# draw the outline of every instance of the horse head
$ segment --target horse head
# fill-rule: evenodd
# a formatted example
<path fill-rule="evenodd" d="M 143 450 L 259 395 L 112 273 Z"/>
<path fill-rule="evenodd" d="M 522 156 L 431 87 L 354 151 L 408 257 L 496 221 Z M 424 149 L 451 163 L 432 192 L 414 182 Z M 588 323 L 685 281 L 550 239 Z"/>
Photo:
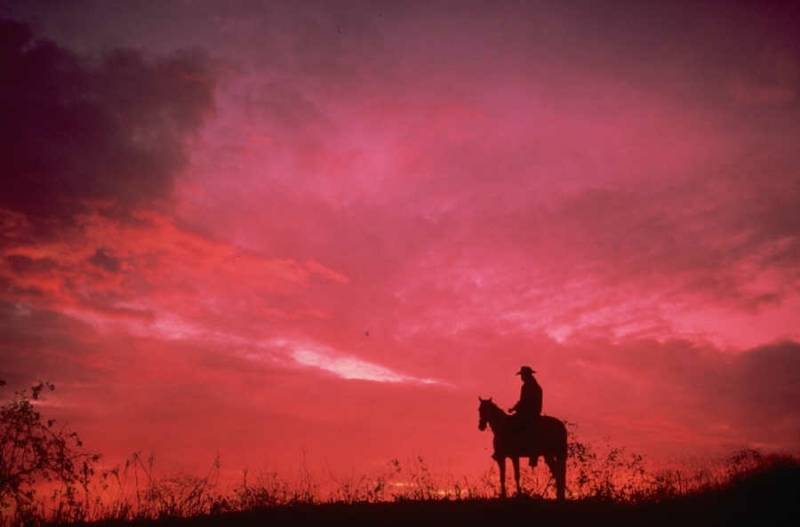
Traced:
<path fill-rule="evenodd" d="M 480 431 L 485 431 L 487 424 L 491 417 L 492 409 L 497 407 L 493 402 L 491 397 L 484 399 L 479 396 L 479 423 L 478 427 Z"/>

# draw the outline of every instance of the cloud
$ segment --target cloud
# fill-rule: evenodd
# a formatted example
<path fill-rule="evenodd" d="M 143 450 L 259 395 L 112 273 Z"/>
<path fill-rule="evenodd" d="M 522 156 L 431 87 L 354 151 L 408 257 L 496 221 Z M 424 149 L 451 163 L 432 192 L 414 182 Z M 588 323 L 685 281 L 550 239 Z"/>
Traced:
<path fill-rule="evenodd" d="M 18 161 L 0 200 L 0 323 L 26 353 L 5 351 L 16 375 L 62 374 L 56 365 L 74 357 L 67 379 L 102 366 L 92 393 L 115 392 L 93 420 L 113 419 L 125 436 L 151 442 L 170 436 L 264 449 L 290 437 L 320 449 L 385 449 L 378 432 L 395 446 L 462 448 L 472 457 L 484 444 L 475 432 L 474 395 L 494 395 L 510 404 L 519 392 L 512 372 L 529 362 L 541 372 L 547 411 L 579 423 L 580 429 L 659 452 L 756 445 L 794 447 L 798 436 L 795 379 L 800 298 L 797 133 L 798 58 L 794 8 L 707 4 L 644 6 L 631 1 L 598 8 L 539 3 L 378 6 L 216 4 L 201 2 L 123 6 L 88 1 L 85 9 L 17 6 L 57 41 L 90 53 L 111 43 L 150 51 L 112 52 L 91 60 L 7 24 L 2 51 L 14 61 L 9 71 L 32 86 L 29 96 L 5 85 L 29 120 L 9 142 L 23 154 L 52 143 L 41 160 L 2 150 Z M 205 55 L 175 50 L 209 43 L 230 68 L 222 78 Z M 25 105 L 36 97 L 48 101 L 41 111 Z M 159 427 L 147 429 L 149 414 L 158 415 Z M 269 347 L 282 337 L 292 344 Z"/>
<path fill-rule="evenodd" d="M 800 342 L 784 341 L 759 347 L 737 356 L 732 366 L 734 379 L 733 384 L 738 388 L 735 392 L 738 396 L 735 403 L 739 406 L 743 424 L 754 431 L 763 428 L 791 426 L 800 429 L 800 415 L 792 408 L 793 404 L 800 396 Z"/>
<path fill-rule="evenodd" d="M 186 140 L 198 129 L 212 109 L 215 80 L 209 57 L 199 52 L 182 52 L 151 61 L 137 51 L 116 49 L 95 61 L 81 57 L 49 40 L 35 39 L 26 24 L 3 19 L 0 23 L 0 56 L 3 62 L 3 81 L 0 85 L 0 155 L 4 160 L 4 182 L 0 197 L 0 208 L 22 214 L 39 227 L 59 228 L 60 224 L 72 222 L 77 214 L 100 208 L 111 215 L 121 215 L 131 208 L 150 207 L 170 196 L 176 177 L 187 164 Z"/>
<path fill-rule="evenodd" d="M 369 353 L 352 354 L 325 341 L 275 336 L 257 340 L 244 335 L 215 333 L 177 320 L 159 326 L 159 331 L 137 333 L 118 327 L 101 328 L 70 316 L 5 304 L 0 319 L 5 340 L 0 350 L 4 359 L 0 374 L 17 386 L 44 375 L 58 384 L 58 416 L 86 431 L 97 446 L 112 457 L 137 448 L 148 448 L 183 459 L 221 452 L 225 459 L 259 459 L 274 452 L 292 456 L 290 448 L 276 444 L 289 436 L 316 456 L 323 452 L 351 467 L 360 468 L 356 453 L 364 447 L 377 462 L 408 452 L 437 453 L 453 460 L 460 472 L 484 466 L 488 459 L 480 454 L 488 439 L 476 432 L 475 395 L 492 396 L 501 403 L 511 405 L 519 394 L 519 379 L 512 374 L 525 362 L 533 365 L 544 388 L 545 413 L 577 423 L 580 437 L 593 440 L 601 437 L 660 459 L 719 453 L 747 446 L 776 450 L 796 450 L 800 421 L 794 401 L 800 396 L 800 343 L 786 341 L 734 353 L 703 343 L 576 334 L 560 343 L 541 335 L 519 332 L 499 336 L 491 330 L 437 338 L 415 337 L 388 351 L 414 357 L 415 369 L 387 366 Z M 415 350 L 423 350 L 441 376 L 435 379 L 407 371 L 427 371 Z M 378 434 L 393 439 L 365 447 Z M 218 434 L 219 426 L 238 433 Z M 191 451 L 182 452 L 176 445 L 191 445 Z"/>
<path fill-rule="evenodd" d="M 291 357 L 300 365 L 317 368 L 347 380 L 362 380 L 385 383 L 438 384 L 443 384 L 439 380 L 428 378 L 420 378 L 398 372 L 384 366 L 345 354 L 335 352 L 328 348 L 316 345 L 298 343 L 292 346 Z"/>
<path fill-rule="evenodd" d="M 121 268 L 120 260 L 109 253 L 106 249 L 101 247 L 97 249 L 95 253 L 88 261 L 94 265 L 109 272 L 114 273 L 119 272 Z"/>
<path fill-rule="evenodd" d="M 141 331 L 156 330 L 156 323 L 167 318 L 181 318 L 209 333 L 234 327 L 237 331 L 254 331 L 266 321 L 284 324 L 293 320 L 328 316 L 324 311 L 299 299 L 305 289 L 332 286 L 345 288 L 350 278 L 315 260 L 298 261 L 290 258 L 272 258 L 181 227 L 171 218 L 150 212 L 132 211 L 129 215 L 130 221 L 120 222 L 100 214 L 77 216 L 81 228 L 79 234 L 63 234 L 57 239 L 23 243 L 0 248 L 0 281 L 7 287 L 0 291 L 0 298 L 43 308 L 81 313 L 81 318 L 101 323 L 124 324 L 127 319 Z"/>

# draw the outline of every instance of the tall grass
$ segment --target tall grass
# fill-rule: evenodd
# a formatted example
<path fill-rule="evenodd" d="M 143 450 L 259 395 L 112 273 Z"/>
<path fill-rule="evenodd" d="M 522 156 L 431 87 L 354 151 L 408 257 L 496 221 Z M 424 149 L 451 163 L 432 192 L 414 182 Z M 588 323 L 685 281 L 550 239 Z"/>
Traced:
<path fill-rule="evenodd" d="M 136 452 L 120 465 L 101 472 L 78 496 L 53 492 L 34 509 L 26 511 L 25 524 L 39 524 L 49 522 L 68 523 L 98 520 L 151 520 L 180 517 L 192 517 L 240 511 L 251 511 L 281 506 L 333 503 L 370 503 L 430 500 L 471 500 L 491 498 L 497 496 L 497 468 L 491 467 L 476 477 L 457 477 L 431 471 L 427 462 L 421 457 L 391 460 L 381 469 L 370 474 L 315 476 L 304 467 L 292 479 L 270 471 L 255 472 L 243 471 L 235 483 L 221 484 L 220 479 L 221 460 L 215 457 L 205 474 L 159 474 L 154 456 Z M 616 447 L 594 448 L 584 443 L 572 442 L 570 448 L 568 498 L 574 500 L 605 500 L 619 502 L 657 501 L 723 487 L 747 475 L 783 463 L 798 464 L 796 459 L 743 450 L 717 463 L 691 470 L 647 470 L 643 457 Z M 533 499 L 554 497 L 553 483 L 545 467 L 541 466 L 534 470 L 524 469 L 522 482 L 527 495 Z M 2 519 L 5 524 L 18 523 L 23 519 L 6 510 Z"/>

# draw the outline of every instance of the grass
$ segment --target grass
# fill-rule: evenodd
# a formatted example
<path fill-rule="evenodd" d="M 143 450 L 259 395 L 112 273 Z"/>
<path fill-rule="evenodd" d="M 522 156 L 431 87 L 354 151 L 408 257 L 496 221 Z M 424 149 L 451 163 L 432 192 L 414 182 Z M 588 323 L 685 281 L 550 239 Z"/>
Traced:
<path fill-rule="evenodd" d="M 723 485 L 696 490 L 685 495 L 655 496 L 635 501 L 620 501 L 604 498 L 586 498 L 560 503 L 539 498 L 410 500 L 372 503 L 365 502 L 305 503 L 286 504 L 248 510 L 205 515 L 188 518 L 175 518 L 103 521 L 93 524 L 99 526 L 130 526 L 152 524 L 167 526 L 266 525 L 378 525 L 395 526 L 454 525 L 464 526 L 537 524 L 550 527 L 588 525 L 647 525 L 651 527 L 667 526 L 796 525 L 800 511 L 800 462 L 784 458 L 735 477 Z"/>
<path fill-rule="evenodd" d="M 674 472 L 650 474 L 640 473 L 638 492 L 632 492 L 629 483 L 614 483 L 622 478 L 619 470 L 631 470 L 630 458 L 617 452 L 603 458 L 600 465 L 584 467 L 584 473 L 596 479 L 583 492 L 562 503 L 536 495 L 501 500 L 490 496 L 495 492 L 494 481 L 477 482 L 471 487 L 462 483 L 460 495 L 451 487 L 445 493 L 420 460 L 404 469 L 397 460 L 390 463 L 385 479 L 361 478 L 346 483 L 325 498 L 311 492 L 317 488 L 307 480 L 305 486 L 280 480 L 274 473 L 247 481 L 226 492 L 216 492 L 210 477 L 181 480 L 166 478 L 145 482 L 144 486 L 92 514 L 94 523 L 66 518 L 50 524 L 110 526 L 163 525 L 167 526 L 256 525 L 385 525 L 389 526 L 531 524 L 552 526 L 603 525 L 638 525 L 659 526 L 796 525 L 800 514 L 800 459 L 786 456 L 763 456 L 753 451 L 743 451 L 732 456 L 716 471 L 697 471 L 691 476 Z M 407 481 L 413 475 L 418 483 L 390 491 L 392 475 L 400 475 Z"/>

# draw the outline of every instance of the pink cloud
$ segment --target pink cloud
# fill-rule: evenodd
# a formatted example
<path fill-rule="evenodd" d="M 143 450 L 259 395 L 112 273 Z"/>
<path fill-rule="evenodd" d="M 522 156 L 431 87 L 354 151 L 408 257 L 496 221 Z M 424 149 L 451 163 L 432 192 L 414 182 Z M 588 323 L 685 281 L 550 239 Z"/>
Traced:
<path fill-rule="evenodd" d="M 797 49 L 791 9 L 784 17 L 745 7 L 681 6 L 530 7 L 526 5 L 384 6 L 276 5 L 265 11 L 197 3 L 189 18 L 180 4 L 109 8 L 104 4 L 40 17 L 47 35 L 91 54 L 111 43 L 140 49 L 87 63 L 64 44 L 14 45 L 14 57 L 45 48 L 66 61 L 82 81 L 76 96 L 98 89 L 97 113 L 112 120 L 107 130 L 90 119 L 88 134 L 63 145 L 66 162 L 47 165 L 45 194 L 37 194 L 31 155 L 14 172 L 19 189 L 0 198 L 0 374 L 15 383 L 46 376 L 62 386 L 56 410 L 109 453 L 152 448 L 194 467 L 222 449 L 241 465 L 296 456 L 295 446 L 340 466 L 379 463 L 405 453 L 427 453 L 469 471 L 486 465 L 487 438 L 476 433 L 475 395 L 513 403 L 518 387 L 512 373 L 525 362 L 541 371 L 546 411 L 568 419 L 594 437 L 607 436 L 660 456 L 717 452 L 744 445 L 797 449 L 796 397 L 800 244 L 797 137 Z M 83 123 L 61 97 L 66 86 L 37 85 L 78 130 Z M 25 129 L 38 130 L 42 122 L 33 104 Z M 213 57 L 179 50 L 213 43 Z M 36 17 L 35 7 L 20 7 L 20 17 Z M 55 75 L 48 61 L 41 75 Z"/>

